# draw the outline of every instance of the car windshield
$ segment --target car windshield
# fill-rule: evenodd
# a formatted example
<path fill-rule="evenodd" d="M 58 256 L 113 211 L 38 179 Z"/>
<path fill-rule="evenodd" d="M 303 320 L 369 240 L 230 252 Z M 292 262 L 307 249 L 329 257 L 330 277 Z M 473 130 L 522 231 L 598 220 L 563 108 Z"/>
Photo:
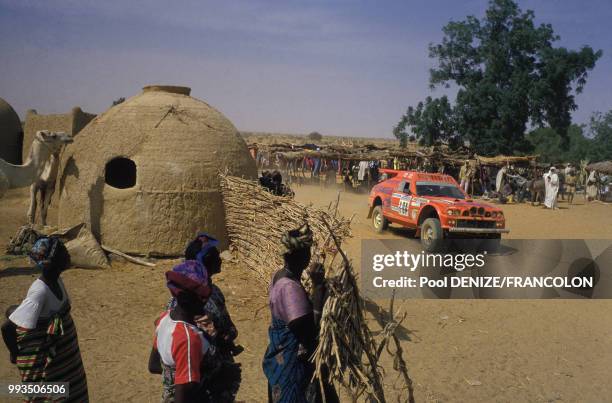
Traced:
<path fill-rule="evenodd" d="M 465 197 L 463 193 L 454 185 L 445 183 L 433 182 L 417 182 L 416 187 L 417 195 L 420 196 L 446 197 L 460 199 L 464 199 Z"/>

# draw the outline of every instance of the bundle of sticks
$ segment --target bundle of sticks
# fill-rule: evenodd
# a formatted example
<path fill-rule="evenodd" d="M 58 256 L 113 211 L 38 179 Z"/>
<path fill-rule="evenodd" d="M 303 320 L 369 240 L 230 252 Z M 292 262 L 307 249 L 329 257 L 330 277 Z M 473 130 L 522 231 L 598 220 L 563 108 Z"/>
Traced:
<path fill-rule="evenodd" d="M 328 295 L 322 314 L 319 335 L 319 342 L 313 357 L 315 368 L 315 378 L 321 380 L 327 375 L 329 380 L 342 384 L 355 402 L 359 396 L 367 395 L 366 401 L 385 402 L 382 374 L 378 364 L 377 345 L 366 322 L 364 312 L 364 302 L 360 295 L 355 275 L 350 261 L 342 249 L 339 241 L 335 236 L 331 227 L 325 222 L 330 235 L 330 239 L 335 245 L 338 252 L 342 259 L 338 262 L 334 259 L 328 264 L 326 279 Z"/>
<path fill-rule="evenodd" d="M 377 343 L 366 322 L 364 300 L 360 295 L 355 274 L 350 260 L 341 247 L 342 240 L 350 236 L 350 220 L 338 216 L 339 198 L 325 210 L 303 205 L 288 197 L 275 196 L 259 186 L 257 182 L 221 174 L 221 185 L 225 207 L 227 228 L 233 255 L 255 274 L 257 279 L 267 286 L 276 270 L 283 266 L 281 239 L 282 234 L 308 222 L 314 234 L 314 256 L 325 266 L 328 296 L 323 309 L 319 334 L 319 344 L 312 358 L 315 365 L 315 379 L 331 381 L 343 385 L 354 400 L 363 395 L 367 401 L 385 402 L 382 373 L 378 363 L 383 347 L 394 335 L 393 331 L 398 324 L 393 317 L 389 320 L 385 339 Z M 407 370 L 398 344 L 399 359 L 403 365 L 401 371 L 409 381 Z"/>
<path fill-rule="evenodd" d="M 303 205 L 288 197 L 274 195 L 254 181 L 221 174 L 221 186 L 226 217 L 226 224 L 232 252 L 246 267 L 254 272 L 256 279 L 268 286 L 274 273 L 283 267 L 281 236 L 291 230 L 301 227 L 307 221 L 313 233 L 315 254 L 320 256 L 333 251 L 330 241 L 329 231 L 323 222 L 327 221 L 340 242 L 350 235 L 350 220 L 336 217 L 335 213 Z"/>

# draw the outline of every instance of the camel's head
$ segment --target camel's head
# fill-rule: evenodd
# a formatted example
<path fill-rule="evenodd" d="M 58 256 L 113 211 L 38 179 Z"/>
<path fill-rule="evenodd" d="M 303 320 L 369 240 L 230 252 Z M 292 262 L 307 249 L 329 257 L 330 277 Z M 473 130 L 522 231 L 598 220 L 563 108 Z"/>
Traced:
<path fill-rule="evenodd" d="M 57 132 L 46 130 L 41 130 L 36 133 L 36 139 L 46 146 L 50 149 L 52 153 L 59 153 L 64 145 L 68 144 L 73 142 L 73 138 L 69 135 L 64 132 Z"/>

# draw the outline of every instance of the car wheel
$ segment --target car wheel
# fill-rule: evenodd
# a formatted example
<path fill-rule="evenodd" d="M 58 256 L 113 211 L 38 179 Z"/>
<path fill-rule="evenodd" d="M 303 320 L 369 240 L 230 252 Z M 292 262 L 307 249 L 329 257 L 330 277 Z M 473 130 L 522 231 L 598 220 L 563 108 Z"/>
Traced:
<path fill-rule="evenodd" d="M 376 206 L 373 211 L 372 216 L 372 223 L 374 228 L 377 233 L 381 233 L 387 229 L 388 227 L 388 220 L 384 217 L 381 206 Z"/>
<path fill-rule="evenodd" d="M 439 219 L 435 218 L 427 218 L 421 226 L 420 239 L 421 237 L 421 243 L 425 251 L 430 252 L 437 252 L 443 250 L 443 233 L 441 225 Z"/>

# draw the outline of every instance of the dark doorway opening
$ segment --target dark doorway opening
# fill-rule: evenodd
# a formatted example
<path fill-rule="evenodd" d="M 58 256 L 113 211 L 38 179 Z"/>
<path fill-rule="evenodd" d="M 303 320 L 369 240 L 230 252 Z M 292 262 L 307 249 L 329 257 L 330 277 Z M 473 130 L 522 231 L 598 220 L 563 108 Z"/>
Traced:
<path fill-rule="evenodd" d="M 118 157 L 107 162 L 105 170 L 105 183 L 115 188 L 124 189 L 130 188 L 135 186 L 136 182 L 137 171 L 135 162 L 128 158 L 122 157 Z"/>

